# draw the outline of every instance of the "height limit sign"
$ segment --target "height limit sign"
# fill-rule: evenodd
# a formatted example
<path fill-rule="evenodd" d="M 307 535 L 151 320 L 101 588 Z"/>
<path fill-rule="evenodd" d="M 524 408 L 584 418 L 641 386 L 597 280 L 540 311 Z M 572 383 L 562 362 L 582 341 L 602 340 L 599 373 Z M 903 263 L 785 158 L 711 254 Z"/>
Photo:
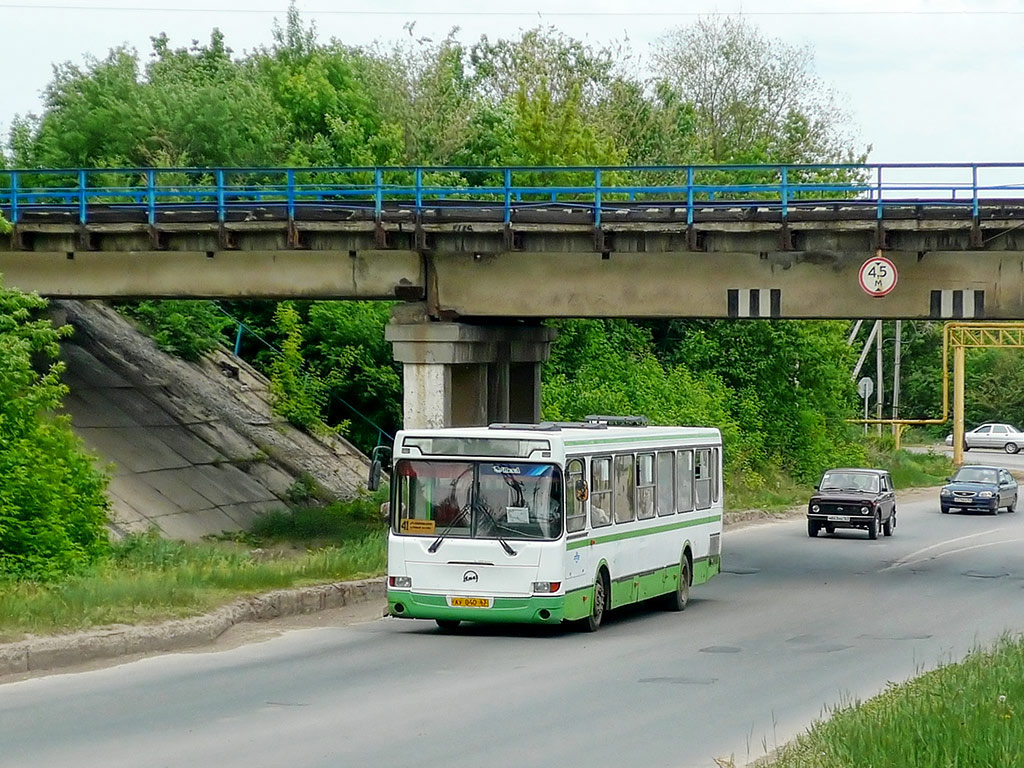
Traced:
<path fill-rule="evenodd" d="M 892 291 L 896 285 L 898 278 L 896 267 L 890 259 L 880 256 L 876 256 L 864 262 L 860 269 L 859 276 L 860 287 L 869 295 L 875 297 L 883 297 Z"/>

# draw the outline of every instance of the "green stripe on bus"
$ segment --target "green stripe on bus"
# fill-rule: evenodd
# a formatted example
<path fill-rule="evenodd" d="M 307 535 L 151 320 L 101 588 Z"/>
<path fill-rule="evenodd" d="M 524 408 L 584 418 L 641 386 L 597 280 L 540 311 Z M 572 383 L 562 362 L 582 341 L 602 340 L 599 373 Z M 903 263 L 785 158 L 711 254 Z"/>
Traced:
<path fill-rule="evenodd" d="M 593 536 L 568 542 L 566 548 L 569 551 L 593 544 L 599 544 L 668 532 L 674 530 L 715 522 L 721 520 L 721 514 L 643 529 L 613 533 L 601 536 Z"/>
<path fill-rule="evenodd" d="M 673 441 L 710 438 L 719 439 L 719 434 L 709 432 L 705 433 L 701 432 L 684 435 L 658 435 L 625 437 L 627 436 L 592 439 L 565 440 L 563 445 L 590 445 L 620 443 L 662 441 Z"/>

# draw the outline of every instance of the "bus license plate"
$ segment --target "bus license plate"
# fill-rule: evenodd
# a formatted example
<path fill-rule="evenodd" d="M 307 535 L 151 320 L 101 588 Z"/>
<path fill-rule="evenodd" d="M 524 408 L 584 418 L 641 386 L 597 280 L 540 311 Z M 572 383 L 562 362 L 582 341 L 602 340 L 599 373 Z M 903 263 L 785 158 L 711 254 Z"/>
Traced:
<path fill-rule="evenodd" d="M 486 597 L 449 597 L 451 607 L 491 608 L 491 599 Z"/>
<path fill-rule="evenodd" d="M 849 516 L 841 515 L 828 515 L 826 520 L 833 522 L 849 522 Z"/>

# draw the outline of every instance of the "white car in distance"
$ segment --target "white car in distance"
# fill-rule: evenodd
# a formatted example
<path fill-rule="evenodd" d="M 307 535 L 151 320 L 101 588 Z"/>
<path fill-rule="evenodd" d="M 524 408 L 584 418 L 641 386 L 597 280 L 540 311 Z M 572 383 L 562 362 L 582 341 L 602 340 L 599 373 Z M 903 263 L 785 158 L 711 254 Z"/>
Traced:
<path fill-rule="evenodd" d="M 1013 425 L 998 423 L 985 423 L 965 433 L 964 438 L 964 449 L 981 448 L 1001 449 L 1010 454 L 1016 454 L 1024 445 L 1024 434 Z M 946 444 L 951 446 L 953 442 L 953 436 L 949 435 L 945 440 Z"/>

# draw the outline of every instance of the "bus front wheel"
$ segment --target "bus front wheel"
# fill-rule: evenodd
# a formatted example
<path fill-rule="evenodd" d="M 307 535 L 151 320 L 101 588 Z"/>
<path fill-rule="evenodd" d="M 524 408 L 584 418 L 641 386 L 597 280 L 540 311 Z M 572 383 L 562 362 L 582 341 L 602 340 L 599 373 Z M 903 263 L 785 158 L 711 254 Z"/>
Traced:
<path fill-rule="evenodd" d="M 607 582 L 604 570 L 599 572 L 598 577 L 595 583 L 591 613 L 584 621 L 584 629 L 589 632 L 595 632 L 601 625 L 607 607 L 608 595 Z"/>

